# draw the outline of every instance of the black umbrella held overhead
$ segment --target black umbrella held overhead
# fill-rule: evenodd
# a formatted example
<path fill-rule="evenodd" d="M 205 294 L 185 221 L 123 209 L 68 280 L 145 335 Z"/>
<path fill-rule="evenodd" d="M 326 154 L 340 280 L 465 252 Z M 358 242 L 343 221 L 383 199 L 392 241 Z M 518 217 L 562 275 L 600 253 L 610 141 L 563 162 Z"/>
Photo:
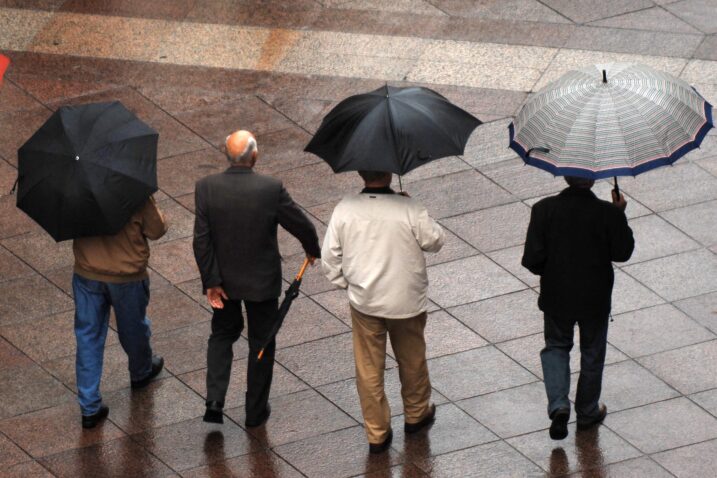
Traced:
<path fill-rule="evenodd" d="M 261 360 L 265 349 L 275 337 L 279 330 L 285 318 L 294 299 L 298 298 L 299 291 L 303 276 L 309 264 L 309 259 L 306 258 L 299 272 L 285 293 L 285 297 L 279 307 L 277 321 L 268 337 L 262 345 L 258 353 L 257 360 Z"/>
<path fill-rule="evenodd" d="M 473 131 L 482 121 L 453 104 L 440 94 L 427 88 L 419 87 L 396 88 L 387 85 L 369 93 L 352 96 L 339 103 L 323 120 L 318 130 L 305 149 L 325 160 L 335 172 L 364 170 L 390 172 L 402 175 L 435 159 L 463 154 L 466 142 Z"/>
<path fill-rule="evenodd" d="M 17 206 L 28 214 L 57 241 L 86 236 L 116 234 L 157 189 L 156 164 L 158 134 L 118 102 L 61 107 L 46 122 L 18 151 L 19 164 Z"/>

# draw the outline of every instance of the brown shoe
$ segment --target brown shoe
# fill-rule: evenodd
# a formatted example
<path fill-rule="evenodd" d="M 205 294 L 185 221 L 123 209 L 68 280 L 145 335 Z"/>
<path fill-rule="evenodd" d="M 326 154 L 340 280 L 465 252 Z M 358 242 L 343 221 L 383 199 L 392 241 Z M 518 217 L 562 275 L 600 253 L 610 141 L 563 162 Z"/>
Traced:
<path fill-rule="evenodd" d="M 599 412 L 597 416 L 588 418 L 577 417 L 577 430 L 583 431 L 591 428 L 603 422 L 607 414 L 607 408 L 604 404 L 600 404 L 599 408 Z"/>
<path fill-rule="evenodd" d="M 423 419 L 416 423 L 411 424 L 406 422 L 404 425 L 404 430 L 406 434 L 411 434 L 416 433 L 426 427 L 432 424 L 435 420 L 436 408 L 435 404 L 432 404 L 429 412 Z"/>

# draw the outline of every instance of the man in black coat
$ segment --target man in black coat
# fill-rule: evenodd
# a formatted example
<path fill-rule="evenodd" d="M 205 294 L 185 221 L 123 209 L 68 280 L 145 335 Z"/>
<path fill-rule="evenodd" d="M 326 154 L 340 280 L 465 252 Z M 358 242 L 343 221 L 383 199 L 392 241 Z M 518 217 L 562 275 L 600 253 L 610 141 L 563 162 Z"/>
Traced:
<path fill-rule="evenodd" d="M 606 406 L 599 403 L 606 349 L 608 322 L 614 278 L 612 262 L 628 261 L 634 248 L 633 236 L 625 215 L 626 202 L 623 196 L 613 191 L 613 204 L 599 199 L 590 190 L 595 181 L 574 177 L 565 177 L 569 187 L 557 195 L 543 199 L 533 206 L 522 261 L 522 265 L 541 278 L 538 306 L 544 313 L 545 348 L 540 352 L 548 403 L 548 414 L 552 421 L 550 436 L 554 439 L 566 438 L 570 411 L 568 396 L 570 385 L 569 353 L 573 345 L 573 332 L 576 322 L 580 330 L 581 367 L 575 403 L 578 430 L 587 429 L 602 422 L 607 412 Z"/>
<path fill-rule="evenodd" d="M 208 343 L 207 362 L 207 395 L 205 421 L 223 423 L 222 411 L 229 381 L 233 356 L 232 346 L 238 340 L 243 329 L 242 301 L 247 313 L 249 348 L 246 401 L 246 426 L 259 426 L 268 419 L 270 412 L 268 401 L 273 370 L 275 340 L 269 343 L 261 360 L 257 360 L 257 354 L 277 320 L 278 302 L 282 287 L 281 262 L 277 238 L 277 225 L 280 225 L 300 241 L 310 261 L 321 255 L 315 227 L 294 202 L 279 180 L 253 172 L 258 152 L 256 140 L 249 131 L 238 131 L 227 137 L 226 144 L 227 157 L 231 165 L 225 172 L 205 177 L 197 182 L 195 192 L 194 254 L 201 274 L 202 286 L 213 309 L 212 330 Z"/>

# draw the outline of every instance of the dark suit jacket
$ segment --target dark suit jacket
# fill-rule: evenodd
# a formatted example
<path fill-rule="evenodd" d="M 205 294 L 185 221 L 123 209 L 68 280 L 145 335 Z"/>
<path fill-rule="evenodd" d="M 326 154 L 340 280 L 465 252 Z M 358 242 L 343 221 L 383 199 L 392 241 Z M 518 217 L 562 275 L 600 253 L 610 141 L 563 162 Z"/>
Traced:
<path fill-rule="evenodd" d="M 279 180 L 254 173 L 250 167 L 230 167 L 225 172 L 206 177 L 196 182 L 195 195 L 194 253 L 201 275 L 203 289 L 205 293 L 207 288 L 221 285 L 231 300 L 263 301 L 279 297 L 281 290 L 281 262 L 277 238 L 278 223 L 300 241 L 307 254 L 320 258 L 320 249 L 315 227 L 294 202 Z"/>
<path fill-rule="evenodd" d="M 571 187 L 554 196 L 546 198 L 533 205 L 522 261 L 522 265 L 535 274 L 541 276 L 539 306 L 546 314 L 560 318 L 607 317 L 611 307 L 611 296 L 614 279 L 612 261 L 622 262 L 630 259 L 634 246 L 634 240 L 624 212 L 609 202 L 598 199 L 590 190 Z"/>

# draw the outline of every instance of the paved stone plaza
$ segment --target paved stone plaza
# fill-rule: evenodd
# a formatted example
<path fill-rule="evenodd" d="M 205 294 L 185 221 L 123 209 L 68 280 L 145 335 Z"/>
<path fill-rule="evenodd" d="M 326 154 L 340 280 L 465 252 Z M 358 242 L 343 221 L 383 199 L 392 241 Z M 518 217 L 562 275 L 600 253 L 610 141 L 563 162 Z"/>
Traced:
<path fill-rule="evenodd" d="M 556 442 L 550 441 L 539 358 L 543 323 L 536 304 L 538 280 L 519 265 L 531 204 L 562 189 L 565 182 L 524 164 L 508 147 L 507 126 L 529 94 L 573 67 L 616 60 L 640 62 L 682 77 L 717 105 L 717 2 L 713 0 L 285 0 L 0 0 L 0 50 L 12 60 L 0 97 L 0 476 L 165 476 L 208 477 L 478 476 L 717 477 L 717 135 L 713 129 L 700 148 L 671 166 L 621 181 L 637 245 L 632 260 L 618 265 L 603 396 L 610 412 L 603 427 Z M 428 256 L 431 306 L 426 337 L 438 420 L 429 432 L 405 439 L 396 362 L 389 358 L 386 379 L 396 435 L 390 453 L 369 458 L 355 386 L 346 293 L 334 290 L 315 267 L 310 272 L 279 336 L 271 418 L 266 426 L 249 432 L 242 426 L 247 340 L 238 343 L 224 426 L 203 424 L 206 350 L 211 314 L 201 289 L 191 247 L 195 180 L 226 168 L 220 146 L 228 133 L 242 127 L 256 132 L 261 155 L 257 170 L 280 178 L 323 235 L 332 209 L 343 194 L 361 188 L 356 174 L 335 175 L 319 158 L 301 152 L 325 114 L 345 96 L 375 89 L 387 82 L 393 85 L 423 84 L 435 89 L 485 122 L 472 136 L 464 156 L 439 160 L 404 177 L 404 189 L 423 202 L 446 229 L 448 243 L 440 253 Z M 71 242 L 58 244 L 15 207 L 15 197 L 8 195 L 17 175 L 17 148 L 61 105 L 119 99 L 159 132 L 159 203 L 171 222 L 171 232 L 151 246 L 153 344 L 167 364 L 159 379 L 143 391 L 131 393 L 125 356 L 112 330 L 106 347 L 103 392 L 111 413 L 105 425 L 83 433 L 75 393 Z M 285 278 L 296 273 L 303 257 L 298 241 L 281 231 Z M 595 191 L 607 200 L 610 184 L 600 182 Z"/>

